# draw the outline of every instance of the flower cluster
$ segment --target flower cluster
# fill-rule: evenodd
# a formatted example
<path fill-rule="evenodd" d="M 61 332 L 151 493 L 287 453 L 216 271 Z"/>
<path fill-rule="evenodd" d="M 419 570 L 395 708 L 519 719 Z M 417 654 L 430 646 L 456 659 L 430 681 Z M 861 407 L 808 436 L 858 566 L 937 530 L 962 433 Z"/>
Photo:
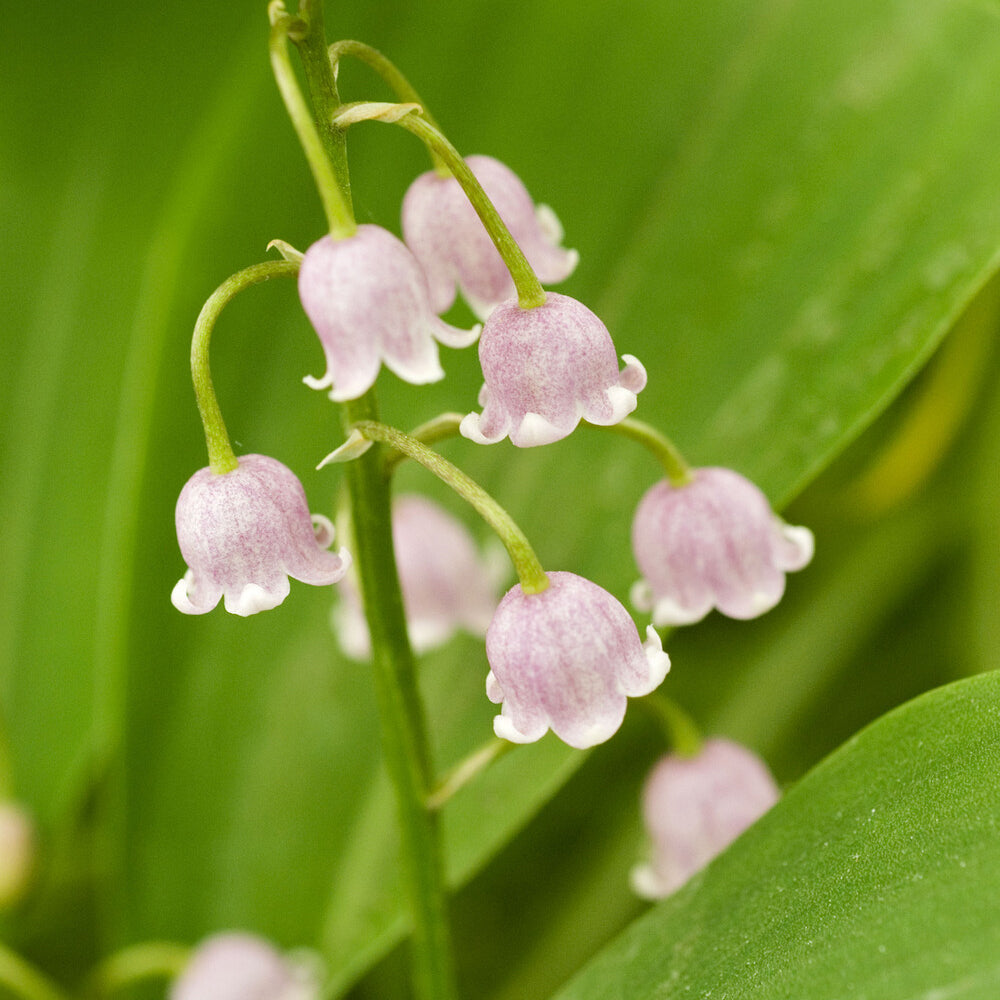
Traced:
<path fill-rule="evenodd" d="M 458 424 L 461 435 L 483 445 L 508 439 L 519 448 L 548 445 L 569 436 L 582 420 L 607 427 L 619 424 L 634 411 L 648 376 L 635 356 L 619 356 L 607 327 L 585 305 L 566 295 L 542 291 L 540 282 L 560 282 L 573 272 L 578 255 L 561 247 L 562 231 L 550 209 L 537 207 L 511 169 L 489 157 L 470 157 L 466 165 L 499 216 L 500 236 L 480 220 L 491 218 L 455 178 L 432 172 L 416 178 L 403 200 L 401 240 L 374 224 L 318 239 L 301 258 L 297 281 L 303 307 L 318 336 L 327 362 L 324 376 L 304 381 L 342 403 L 371 390 L 383 364 L 405 381 L 419 385 L 443 378 L 438 344 L 461 349 L 479 340 L 481 412 L 469 412 Z M 633 549 L 642 577 L 632 590 L 633 605 L 653 618 L 644 642 L 625 607 L 598 585 L 569 572 L 544 573 L 538 564 L 499 603 L 466 529 L 428 502 L 412 496 L 397 500 L 393 517 L 393 539 L 411 642 L 418 651 L 440 644 L 460 628 L 486 637 L 488 698 L 502 706 L 494 724 L 497 735 L 514 742 L 534 742 L 550 729 L 572 747 L 589 747 L 608 739 L 621 725 L 628 697 L 650 694 L 670 667 L 654 627 L 693 623 L 715 608 L 732 618 L 753 618 L 777 604 L 784 589 L 786 572 L 804 567 L 812 555 L 812 535 L 779 520 L 760 489 L 732 470 L 702 467 L 653 485 L 639 504 L 632 528 Z M 348 574 L 350 555 L 328 551 L 334 532 L 327 518 L 309 514 L 302 487 L 291 472 L 273 459 L 250 454 L 228 471 L 201 470 L 185 486 L 177 506 L 178 539 L 189 569 L 172 594 L 175 606 L 187 613 L 206 613 L 224 596 L 227 610 L 243 615 L 274 607 L 288 594 L 288 576 L 319 586 L 343 581 L 333 620 L 342 647 L 352 658 L 368 657 L 370 642 L 358 586 Z M 459 289 L 485 326 L 462 331 L 440 319 Z M 519 272 L 500 248 L 514 244 L 535 273 L 528 293 L 515 278 Z"/>

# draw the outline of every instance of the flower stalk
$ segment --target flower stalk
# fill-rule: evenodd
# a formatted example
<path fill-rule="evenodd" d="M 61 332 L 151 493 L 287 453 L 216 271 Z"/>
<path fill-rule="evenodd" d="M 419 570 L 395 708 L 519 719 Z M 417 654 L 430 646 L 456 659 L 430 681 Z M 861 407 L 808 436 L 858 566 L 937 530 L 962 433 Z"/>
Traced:
<path fill-rule="evenodd" d="M 547 589 L 549 582 L 538 558 L 523 532 L 502 506 L 476 482 L 450 462 L 418 440 L 396 429 L 375 421 L 363 420 L 352 424 L 348 429 L 367 440 L 388 444 L 394 449 L 421 464 L 449 486 L 472 506 L 497 534 L 509 553 L 524 594 L 538 594 Z M 321 462 L 320 466 L 357 455 L 359 450 L 349 437 L 345 450 L 338 449 Z"/>
<path fill-rule="evenodd" d="M 659 461 L 671 486 L 678 487 L 686 485 L 692 481 L 693 475 L 691 468 L 677 447 L 661 432 L 645 422 L 630 418 L 626 418 L 617 424 L 609 426 L 609 429 L 642 445 Z"/>
<path fill-rule="evenodd" d="M 251 266 L 229 277 L 216 289 L 205 303 L 196 321 L 191 348 L 191 366 L 195 395 L 205 434 L 210 466 L 214 473 L 221 474 L 233 471 L 239 466 L 230 442 L 214 388 L 210 369 L 209 350 L 214 325 L 225 306 L 239 293 L 249 287 L 275 277 L 298 275 L 299 264 L 283 260 L 265 262 Z"/>
<path fill-rule="evenodd" d="M 389 480 L 377 448 L 348 467 L 345 480 L 355 539 L 354 558 L 371 639 L 373 677 L 380 718 L 383 754 L 394 793 L 399 828 L 402 881 L 413 927 L 412 950 L 414 995 L 420 1000 L 457 1000 L 457 989 L 448 920 L 444 870 L 437 813 L 426 805 L 433 781 L 424 713 L 416 682 L 414 654 L 409 642 L 392 540 Z M 301 54 L 315 118 L 299 133 L 318 138 L 323 160 L 330 165 L 339 186 L 340 199 L 350 217 L 350 231 L 356 231 L 350 204 L 350 191 L 343 130 L 333 124 L 340 102 L 324 36 L 321 0 L 301 0 L 294 30 L 285 27 Z M 360 420 L 377 420 L 378 410 L 373 389 L 340 405 L 341 419 L 345 429 Z"/>
<path fill-rule="evenodd" d="M 300 90 L 289 56 L 287 40 L 294 36 L 297 43 L 318 31 L 322 33 L 322 15 L 319 3 L 302 4 L 309 9 L 308 21 L 288 15 L 281 0 L 274 0 L 268 8 L 272 23 L 270 38 L 270 55 L 273 72 L 286 108 L 294 126 L 312 173 L 326 216 L 330 234 L 335 240 L 353 236 L 357 229 L 352 210 L 326 150 L 308 106 Z"/>
<path fill-rule="evenodd" d="M 443 134 L 423 114 L 422 109 L 409 109 L 399 116 L 386 114 L 385 105 L 374 105 L 370 120 L 380 120 L 403 127 L 422 140 L 428 148 L 441 159 L 461 186 L 487 231 L 509 272 L 517 290 L 518 302 L 522 309 L 531 309 L 546 303 L 546 294 L 539 280 L 520 247 L 513 237 L 480 183 L 457 150 Z M 348 120 L 352 122 L 362 120 L 363 105 L 355 105 L 348 112 Z"/>
<path fill-rule="evenodd" d="M 85 993 L 87 997 L 99 998 L 113 995 L 119 991 L 134 984 L 155 979 L 174 979 L 182 972 L 190 957 L 191 949 L 186 946 L 170 942 L 155 941 L 142 943 L 125 948 L 111 955 L 100 963 L 88 977 Z"/>
<path fill-rule="evenodd" d="M 53 982 L 8 947 L 0 943 L 0 986 L 21 1000 L 68 1000 L 68 995 Z"/>

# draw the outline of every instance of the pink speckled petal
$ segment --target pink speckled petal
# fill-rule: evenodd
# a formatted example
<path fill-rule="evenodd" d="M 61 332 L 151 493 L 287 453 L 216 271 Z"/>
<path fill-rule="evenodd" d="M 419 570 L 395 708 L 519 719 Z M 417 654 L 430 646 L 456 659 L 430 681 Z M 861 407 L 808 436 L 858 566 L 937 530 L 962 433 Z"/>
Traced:
<path fill-rule="evenodd" d="M 785 572 L 805 566 L 812 554 L 812 534 L 805 528 L 791 528 L 774 515 L 764 494 L 750 481 L 731 470 L 719 468 L 695 469 L 692 482 L 675 487 L 665 480 L 654 485 L 641 500 L 632 527 L 632 549 L 643 578 L 633 591 L 636 607 L 651 611 L 657 626 L 690 624 L 703 618 L 713 607 L 732 618 L 751 619 L 773 608 L 785 593 Z"/>
<path fill-rule="evenodd" d="M 487 696 L 503 706 L 493 725 L 497 735 L 515 742 L 534 742 L 549 729 L 570 746 L 585 748 L 605 741 L 617 731 L 625 714 L 627 697 L 648 694 L 658 686 L 669 670 L 669 659 L 660 647 L 659 637 L 651 629 L 644 645 L 628 613 L 613 596 L 588 580 L 568 572 L 549 573 L 549 587 L 539 594 L 525 594 L 518 584 L 502 599 L 485 638 L 491 671 L 487 679 Z"/>
<path fill-rule="evenodd" d="M 439 362 L 437 340 L 458 347 L 474 343 L 479 330 L 463 331 L 442 322 L 433 310 L 426 276 L 407 246 L 387 231 L 375 225 L 361 225 L 352 237 L 336 241 L 327 236 L 314 243 L 304 255 L 298 280 L 301 302 L 321 341 L 328 366 L 323 378 L 308 377 L 305 382 L 313 388 L 330 388 L 330 398 L 339 402 L 359 397 L 373 385 L 382 363 L 404 380 L 418 385 L 440 380 L 444 374 Z"/>
<path fill-rule="evenodd" d="M 766 765 L 751 751 L 728 739 L 708 739 L 697 755 L 692 757 L 670 754 L 660 759 L 647 778 L 643 793 L 643 816 L 652 844 L 652 857 L 649 863 L 639 865 L 632 873 L 633 888 L 646 898 L 657 898 L 671 894 L 723 850 L 777 801 L 779 790 Z"/>
<path fill-rule="evenodd" d="M 313 585 L 328 585 L 340 580 L 351 563 L 347 551 L 327 551 L 333 537 L 330 521 L 317 515 L 318 531 L 309 512 L 303 488 L 291 470 L 272 458 L 260 455 L 241 456 L 236 470 L 219 475 L 206 468 L 195 474 L 184 487 L 177 502 L 176 523 L 179 546 L 189 568 L 172 592 L 172 603 L 183 613 L 200 614 L 212 610 L 223 596 L 226 609 L 234 614 L 247 615 L 278 606 L 289 593 L 289 576 Z"/>
<path fill-rule="evenodd" d="M 645 371 L 635 359 L 625 355 L 626 367 L 620 373 L 614 346 L 606 327 L 588 308 L 571 298 L 550 292 L 544 305 L 523 310 L 514 299 L 497 305 L 485 324 L 480 340 L 479 354 L 485 383 L 480 395 L 481 415 L 469 414 L 463 421 L 459 432 L 478 443 L 493 443 L 507 436 L 518 448 L 553 443 L 571 434 L 582 418 L 602 425 L 616 424 L 636 408 L 636 394 L 645 384 Z"/>
<path fill-rule="evenodd" d="M 510 275 L 480 219 L 456 180 L 430 171 L 414 180 L 403 201 L 402 224 L 405 240 L 426 273 L 434 310 L 442 313 L 454 303 L 456 284 L 477 316 L 484 320 L 498 304 L 516 294 Z M 488 156 L 469 156 L 466 161 L 543 284 L 558 283 L 573 273 L 579 254 L 561 247 L 562 229 L 551 210 L 541 205 L 537 210 L 523 184 L 508 167 Z"/>
<path fill-rule="evenodd" d="M 447 642 L 460 629 L 479 636 L 485 635 L 499 600 L 492 575 L 471 534 L 464 524 L 436 503 L 422 496 L 405 494 L 394 499 L 392 515 L 392 526 L 397 565 L 411 643 L 417 652 L 423 652 Z M 370 651 L 367 628 L 354 581 L 347 576 L 340 588 L 342 599 L 335 612 L 334 625 L 346 653 L 357 659 L 367 659 Z"/>

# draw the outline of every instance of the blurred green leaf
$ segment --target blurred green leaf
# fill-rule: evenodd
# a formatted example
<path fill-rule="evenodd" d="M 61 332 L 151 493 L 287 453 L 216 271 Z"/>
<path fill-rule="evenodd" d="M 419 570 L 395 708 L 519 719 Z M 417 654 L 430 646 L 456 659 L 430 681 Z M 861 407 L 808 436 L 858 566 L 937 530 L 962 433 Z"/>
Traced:
<path fill-rule="evenodd" d="M 937 995 L 990 1000 L 1000 987 L 1000 928 L 995 919 L 1000 859 L 1000 806 L 995 777 L 1000 755 L 1000 675 L 993 673 L 941 688 L 899 708 L 860 733 L 808 775 L 774 809 L 688 885 L 641 920 L 557 995 L 568 1000 L 689 996 L 723 990 L 728 997 L 807 996 L 814 1000 L 858 994 L 888 1000 Z"/>

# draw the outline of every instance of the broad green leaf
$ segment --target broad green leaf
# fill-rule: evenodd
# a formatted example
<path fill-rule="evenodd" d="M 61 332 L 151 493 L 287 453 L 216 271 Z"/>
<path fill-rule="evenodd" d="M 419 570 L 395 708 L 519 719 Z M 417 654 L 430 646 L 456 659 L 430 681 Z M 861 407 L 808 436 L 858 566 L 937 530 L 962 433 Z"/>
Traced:
<path fill-rule="evenodd" d="M 866 995 L 886 1000 L 941 996 L 988 1000 L 1000 989 L 1000 925 L 995 918 L 1000 864 L 1000 804 L 995 775 L 1000 758 L 1000 675 L 992 673 L 936 690 L 896 710 L 863 731 L 810 773 L 769 813 L 699 876 L 637 923 L 557 995 L 562 1000 L 697 996 L 837 998 Z"/>

